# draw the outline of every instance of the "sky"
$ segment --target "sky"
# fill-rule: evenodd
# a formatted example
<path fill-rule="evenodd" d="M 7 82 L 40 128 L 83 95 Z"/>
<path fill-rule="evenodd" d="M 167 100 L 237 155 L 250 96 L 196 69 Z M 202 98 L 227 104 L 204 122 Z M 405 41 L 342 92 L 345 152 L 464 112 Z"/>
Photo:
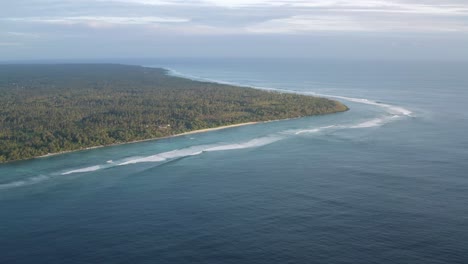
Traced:
<path fill-rule="evenodd" d="M 13 60 L 126 58 L 195 57 L 280 57 L 394 59 L 427 60 L 468 60 L 468 0 L 258 0 L 35 0 L 0 0 L 0 61 Z"/>

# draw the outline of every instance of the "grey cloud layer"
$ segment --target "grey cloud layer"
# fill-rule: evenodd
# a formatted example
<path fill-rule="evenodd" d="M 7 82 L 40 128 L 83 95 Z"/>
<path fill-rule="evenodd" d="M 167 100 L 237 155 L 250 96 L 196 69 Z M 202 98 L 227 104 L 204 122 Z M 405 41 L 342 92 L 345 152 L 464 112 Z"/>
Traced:
<path fill-rule="evenodd" d="M 468 27 L 468 5 L 455 0 L 442 3 L 434 1 L 398 1 L 364 0 L 343 1 L 323 0 L 312 1 L 290 0 L 269 1 L 265 0 L 226 0 L 222 1 L 208 0 L 189 1 L 169 0 L 122 0 L 72 1 L 33 0 L 7 3 L 0 20 L 4 23 L 11 22 L 20 23 L 81 24 L 93 26 L 98 25 L 132 25 L 137 24 L 142 26 L 178 22 L 185 22 L 182 29 L 181 25 L 174 25 L 174 31 L 182 30 L 186 33 L 200 33 L 200 28 L 212 29 L 214 33 L 224 32 L 242 34 L 266 33 L 270 34 L 301 33 L 320 31 L 403 31 L 421 32 L 434 31 L 453 31 L 466 32 Z"/>
<path fill-rule="evenodd" d="M 51 41 L 72 47 L 80 42 L 96 46 L 100 43 L 126 43 L 126 45 L 153 45 L 145 49 L 172 50 L 164 45 L 175 45 L 171 41 L 178 38 L 189 39 L 188 43 L 198 43 L 200 38 L 225 39 L 235 36 L 240 42 L 260 37 L 269 37 L 278 38 L 294 36 L 298 38 L 312 38 L 318 34 L 338 34 L 345 38 L 352 34 L 375 34 L 381 37 L 391 35 L 411 36 L 415 34 L 429 34 L 446 38 L 446 34 L 452 34 L 452 37 L 468 36 L 468 2 L 464 0 L 437 1 L 433 0 L 253 0 L 85 0 L 16 0 L 3 2 L 0 11 L 0 44 L 3 50 L 26 52 L 29 47 L 31 54 L 36 47 L 51 48 Z M 194 46 L 185 49 L 190 51 Z"/>

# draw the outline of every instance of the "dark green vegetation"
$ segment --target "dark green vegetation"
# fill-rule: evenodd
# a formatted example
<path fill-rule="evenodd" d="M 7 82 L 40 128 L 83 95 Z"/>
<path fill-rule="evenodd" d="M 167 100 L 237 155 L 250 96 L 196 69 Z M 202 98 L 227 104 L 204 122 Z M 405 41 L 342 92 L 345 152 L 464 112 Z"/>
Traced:
<path fill-rule="evenodd" d="M 0 65 L 0 162 L 31 158 L 49 153 L 80 149 L 88 147 L 167 136 L 193 130 L 253 121 L 263 121 L 346 111 L 347 107 L 340 103 L 332 100 L 307 96 L 264 91 L 249 88 L 195 81 L 167 75 L 165 70 L 133 66 L 98 64 L 68 65 Z"/>

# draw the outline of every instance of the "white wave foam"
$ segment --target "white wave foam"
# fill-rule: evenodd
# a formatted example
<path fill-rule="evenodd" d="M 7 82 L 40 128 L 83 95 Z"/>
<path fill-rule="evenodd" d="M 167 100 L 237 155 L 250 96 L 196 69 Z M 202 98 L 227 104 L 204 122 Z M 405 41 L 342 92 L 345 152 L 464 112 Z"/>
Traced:
<path fill-rule="evenodd" d="M 336 98 L 358 103 L 377 106 L 381 107 L 386 109 L 388 113 L 398 115 L 411 116 L 412 112 L 412 111 L 409 110 L 400 106 L 396 106 L 379 102 L 363 98 L 356 98 L 343 96 L 331 95 L 315 93 L 308 93 L 314 95 L 328 97 Z"/>
<path fill-rule="evenodd" d="M 279 137 L 266 137 L 262 138 L 259 138 L 251 140 L 247 142 L 234 144 L 230 144 L 222 145 L 206 149 L 204 150 L 209 152 L 214 151 L 222 151 L 231 150 L 242 149 L 258 147 L 267 145 L 275 142 L 281 140 L 281 138 Z"/>
<path fill-rule="evenodd" d="M 77 173 L 89 172 L 96 171 L 102 168 L 101 167 L 100 165 L 94 165 L 96 166 L 92 166 L 84 168 L 73 170 L 62 173 L 62 175 L 67 175 Z"/>
<path fill-rule="evenodd" d="M 397 115 L 393 115 L 391 116 L 385 116 L 368 120 L 355 124 L 341 125 L 334 125 L 316 128 L 302 130 L 296 131 L 293 133 L 296 135 L 308 133 L 316 133 L 324 130 L 333 128 L 336 129 L 349 129 L 368 128 L 381 126 L 387 123 L 392 121 L 397 118 L 398 118 L 402 117 Z"/>
<path fill-rule="evenodd" d="M 333 128 L 337 128 L 341 126 L 333 125 L 329 125 L 331 126 L 327 126 L 316 128 L 300 130 L 293 133 L 296 135 L 307 133 L 317 133 L 323 130 Z"/>
<path fill-rule="evenodd" d="M 379 104 L 382 106 L 388 108 L 391 113 L 398 114 L 402 114 L 406 116 L 410 116 L 412 115 L 412 111 L 409 110 L 402 107 L 390 105 L 384 104 Z"/>
<path fill-rule="evenodd" d="M 178 149 L 149 156 L 132 159 L 128 159 L 127 161 L 117 164 L 120 166 L 139 163 L 158 162 L 167 161 L 165 160 L 189 156 L 202 154 L 202 150 L 212 145 L 202 145 L 200 146 L 196 146 L 183 149 Z"/>
<path fill-rule="evenodd" d="M 39 176 L 30 177 L 30 178 L 23 180 L 10 182 L 8 183 L 0 184 L 0 189 L 7 189 L 24 186 L 28 185 L 32 185 L 49 179 L 51 178 L 48 176 L 43 175 L 39 175 Z"/>
<path fill-rule="evenodd" d="M 172 159 L 184 157 L 191 156 L 199 155 L 205 152 L 222 151 L 241 149 L 251 148 L 258 147 L 270 144 L 277 141 L 281 139 L 280 137 L 263 137 L 240 143 L 227 144 L 209 145 L 205 145 L 195 146 L 183 149 L 179 149 L 161 153 L 145 157 L 138 158 L 129 160 L 117 165 L 121 166 L 139 163 L 160 162 Z"/>
<path fill-rule="evenodd" d="M 314 128 L 316 129 L 309 129 L 301 130 L 294 133 L 297 135 L 307 133 L 316 133 L 320 131 L 320 129 L 318 128 Z"/>
<path fill-rule="evenodd" d="M 368 128 L 381 126 L 387 123 L 392 121 L 397 118 L 399 118 L 402 116 L 394 115 L 392 116 L 386 116 L 365 121 L 356 125 L 348 126 L 348 128 Z"/>
<path fill-rule="evenodd" d="M 356 125 L 349 126 L 349 128 L 367 128 L 380 126 L 384 123 L 385 119 L 381 118 L 376 118 L 371 120 L 370 120 L 360 123 Z"/>

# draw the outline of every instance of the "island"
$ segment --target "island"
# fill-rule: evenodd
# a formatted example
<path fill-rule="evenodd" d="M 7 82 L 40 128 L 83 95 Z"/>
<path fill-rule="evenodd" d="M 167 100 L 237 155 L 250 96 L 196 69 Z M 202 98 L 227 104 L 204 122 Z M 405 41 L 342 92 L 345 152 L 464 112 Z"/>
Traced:
<path fill-rule="evenodd" d="M 0 65 L 0 163 L 4 162 L 27 159 L 54 153 L 86 149 L 91 147 L 102 146 L 166 137 L 195 131 L 232 125 L 285 119 L 342 112 L 348 110 L 347 106 L 337 101 L 324 98 L 288 93 L 283 93 L 210 82 L 198 81 L 170 75 L 166 69 L 116 64 L 44 64 L 38 65 L 16 64 L 14 65 Z"/>

